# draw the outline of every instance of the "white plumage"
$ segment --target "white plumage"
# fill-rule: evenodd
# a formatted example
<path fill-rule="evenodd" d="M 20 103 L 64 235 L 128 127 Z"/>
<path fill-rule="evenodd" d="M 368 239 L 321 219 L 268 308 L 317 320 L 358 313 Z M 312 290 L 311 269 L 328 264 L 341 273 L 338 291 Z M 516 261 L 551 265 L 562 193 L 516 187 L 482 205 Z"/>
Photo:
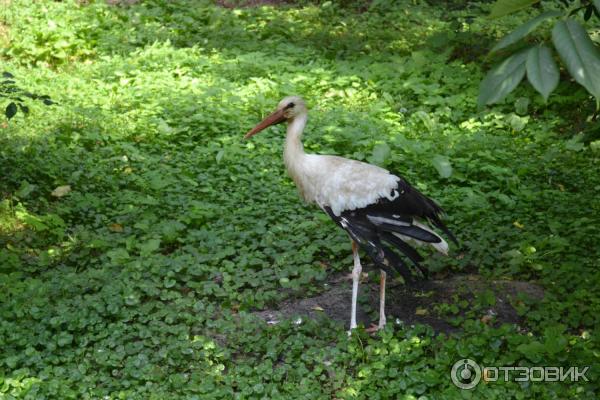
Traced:
<path fill-rule="evenodd" d="M 376 202 L 381 198 L 393 199 L 392 189 L 397 189 L 398 178 L 384 169 L 364 163 L 339 157 L 308 154 L 304 155 L 303 164 L 295 164 L 287 163 L 288 171 L 300 189 L 306 201 L 330 207 L 335 215 L 339 216 L 342 212 L 365 207 Z"/>

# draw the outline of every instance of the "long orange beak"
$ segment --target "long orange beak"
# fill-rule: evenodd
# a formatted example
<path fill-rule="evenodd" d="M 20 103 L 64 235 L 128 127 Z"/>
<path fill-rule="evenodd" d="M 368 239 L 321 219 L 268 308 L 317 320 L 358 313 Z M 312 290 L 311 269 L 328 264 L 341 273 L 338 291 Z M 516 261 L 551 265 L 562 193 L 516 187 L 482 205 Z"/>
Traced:
<path fill-rule="evenodd" d="M 244 139 L 248 139 L 261 131 L 272 125 L 274 125 L 285 121 L 286 119 L 284 115 L 284 109 L 276 111 L 271 114 L 258 124 L 252 129 L 245 134 Z"/>

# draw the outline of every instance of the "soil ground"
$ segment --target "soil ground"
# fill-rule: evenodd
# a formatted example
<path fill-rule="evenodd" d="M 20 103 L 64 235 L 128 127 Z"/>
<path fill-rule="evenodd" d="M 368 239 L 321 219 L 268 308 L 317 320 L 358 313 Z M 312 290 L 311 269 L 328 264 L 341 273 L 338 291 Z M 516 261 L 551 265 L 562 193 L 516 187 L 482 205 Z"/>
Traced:
<path fill-rule="evenodd" d="M 513 306 L 519 294 L 535 300 L 541 300 L 544 294 L 542 288 L 533 283 L 521 281 L 497 280 L 488 280 L 478 275 L 465 274 L 451 277 L 441 280 L 431 280 L 419 282 L 410 286 L 388 282 L 386 290 L 386 312 L 388 324 L 401 321 L 405 324 L 421 323 L 430 325 L 437 332 L 452 332 L 460 329 L 460 325 L 449 323 L 450 317 L 464 314 L 472 309 L 473 301 L 477 295 L 489 289 L 496 298 L 489 307 L 478 308 L 482 321 L 496 325 L 503 323 L 521 324 L 522 320 Z M 271 324 L 290 318 L 320 318 L 324 315 L 345 325 L 349 324 L 351 300 L 351 280 L 349 275 L 337 275 L 326 284 L 326 291 L 314 297 L 291 299 L 282 303 L 279 308 L 258 311 L 253 314 Z M 373 323 L 377 323 L 379 304 L 379 284 L 364 278 L 359 288 L 359 301 L 356 319 L 366 327 Z M 442 304 L 455 304 L 464 300 L 467 305 L 454 315 L 440 315 L 435 306 Z"/>

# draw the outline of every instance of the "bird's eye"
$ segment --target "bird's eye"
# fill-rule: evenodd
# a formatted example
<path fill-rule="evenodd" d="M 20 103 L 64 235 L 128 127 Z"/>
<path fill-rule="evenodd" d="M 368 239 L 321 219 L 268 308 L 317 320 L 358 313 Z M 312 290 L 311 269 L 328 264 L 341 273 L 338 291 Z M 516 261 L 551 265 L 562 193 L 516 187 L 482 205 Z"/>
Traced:
<path fill-rule="evenodd" d="M 284 108 L 288 109 L 292 108 L 296 105 L 292 102 L 291 102 Z"/>

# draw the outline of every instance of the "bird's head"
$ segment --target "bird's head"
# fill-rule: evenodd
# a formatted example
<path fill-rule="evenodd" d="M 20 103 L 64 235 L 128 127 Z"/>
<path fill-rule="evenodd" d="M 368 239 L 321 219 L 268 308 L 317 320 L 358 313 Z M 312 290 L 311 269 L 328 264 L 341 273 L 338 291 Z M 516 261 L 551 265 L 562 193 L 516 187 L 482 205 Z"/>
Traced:
<path fill-rule="evenodd" d="M 307 110 L 306 106 L 302 98 L 298 96 L 289 96 L 281 100 L 275 111 L 258 124 L 243 137 L 247 139 L 270 126 L 281 123 L 285 121 L 292 122 L 298 115 L 306 114 Z"/>

